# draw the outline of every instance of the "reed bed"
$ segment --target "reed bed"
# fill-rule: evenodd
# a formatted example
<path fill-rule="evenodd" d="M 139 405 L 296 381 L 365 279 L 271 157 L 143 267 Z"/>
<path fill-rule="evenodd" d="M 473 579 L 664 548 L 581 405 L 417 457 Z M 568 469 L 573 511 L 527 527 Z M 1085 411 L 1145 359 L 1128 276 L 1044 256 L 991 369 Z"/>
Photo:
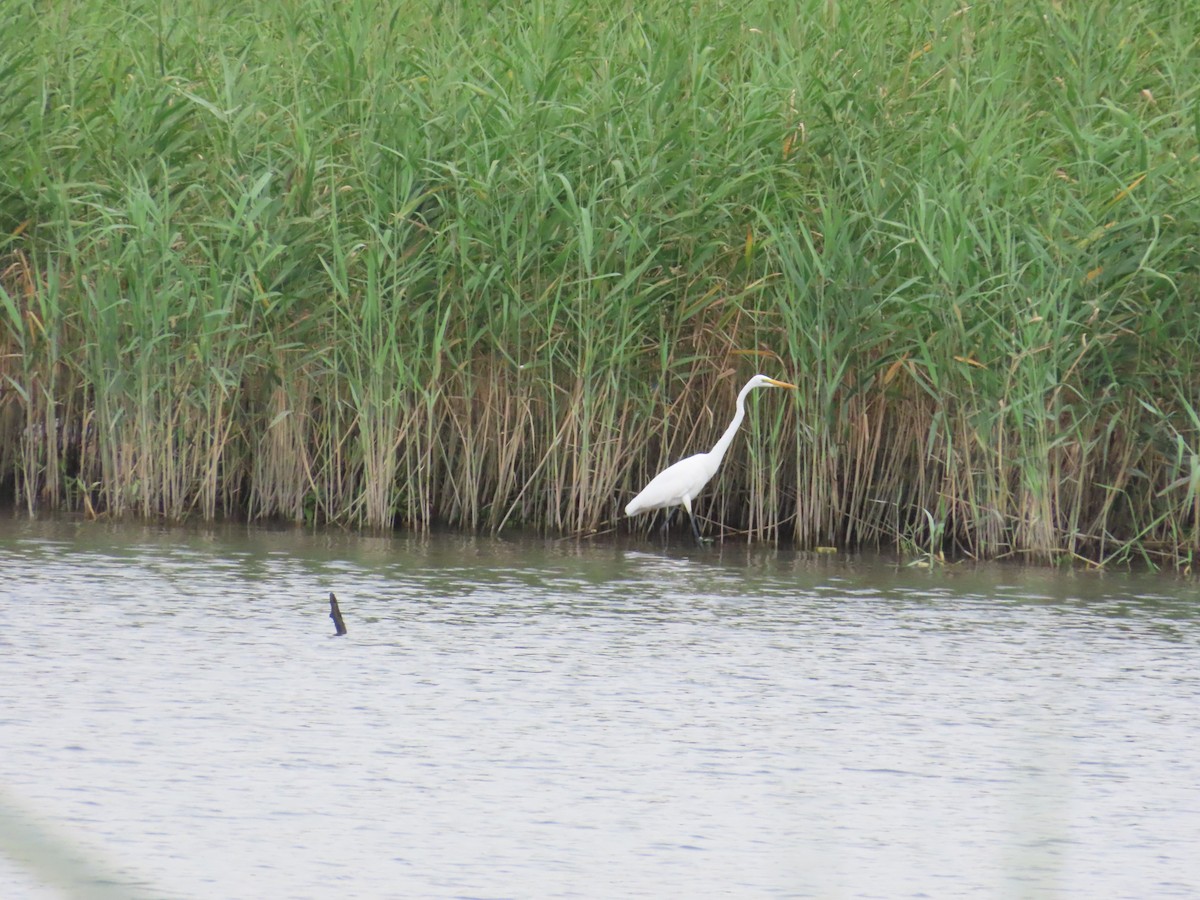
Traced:
<path fill-rule="evenodd" d="M 449 526 L 581 534 L 618 527 L 623 503 L 664 464 L 712 443 L 728 420 L 737 390 L 755 370 L 797 382 L 800 392 L 754 396 L 752 415 L 700 512 L 732 537 L 854 547 L 899 543 L 931 554 L 1192 564 L 1200 539 L 1200 6 L 1172 3 L 749 2 L 600 4 L 571 0 L 472 4 L 426 0 L 296 0 L 259 4 L 5 0 L 0 6 L 0 456 L 4 491 L 24 507 L 170 518 L 244 516 L 370 528 Z"/>

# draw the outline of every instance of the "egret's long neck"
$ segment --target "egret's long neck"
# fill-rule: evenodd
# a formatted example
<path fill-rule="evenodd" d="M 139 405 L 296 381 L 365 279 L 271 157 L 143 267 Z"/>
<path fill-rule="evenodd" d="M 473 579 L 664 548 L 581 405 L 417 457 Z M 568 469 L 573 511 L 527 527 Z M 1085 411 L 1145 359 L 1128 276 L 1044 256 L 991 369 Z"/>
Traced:
<path fill-rule="evenodd" d="M 745 414 L 745 404 L 747 396 L 753 388 L 753 384 L 747 384 L 740 392 L 737 398 L 735 415 L 724 433 L 708 454 L 715 464 L 719 464 L 732 442 L 736 433 L 742 424 Z"/>

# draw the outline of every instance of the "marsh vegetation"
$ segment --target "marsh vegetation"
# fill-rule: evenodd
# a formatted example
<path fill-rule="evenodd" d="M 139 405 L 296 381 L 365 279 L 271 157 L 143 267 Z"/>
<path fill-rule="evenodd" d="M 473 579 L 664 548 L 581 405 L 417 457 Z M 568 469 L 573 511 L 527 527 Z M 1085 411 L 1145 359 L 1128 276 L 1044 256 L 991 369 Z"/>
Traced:
<path fill-rule="evenodd" d="M 801 385 L 795 395 L 758 403 L 699 514 L 739 534 L 816 546 L 903 542 L 986 557 L 1141 559 L 1187 567 L 1200 544 L 1200 6 L 1172 3 L 749 2 L 600 4 L 563 0 L 482 4 L 409 0 L 288 0 L 271 4 L 9 1 L 0 6 L 0 449 L 5 491 L 23 506 L 169 518 L 239 516 L 377 527 L 529 528 L 575 534 L 613 527 L 625 502 L 663 465 L 711 444 L 729 418 L 738 388 L 757 370 Z"/>

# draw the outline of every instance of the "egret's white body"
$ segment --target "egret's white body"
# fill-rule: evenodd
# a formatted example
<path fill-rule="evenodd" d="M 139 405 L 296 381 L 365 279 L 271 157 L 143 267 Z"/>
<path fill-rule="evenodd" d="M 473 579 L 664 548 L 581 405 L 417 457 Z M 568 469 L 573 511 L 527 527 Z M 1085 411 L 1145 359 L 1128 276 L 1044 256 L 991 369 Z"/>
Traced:
<path fill-rule="evenodd" d="M 692 501 L 714 476 L 744 419 L 746 398 L 753 389 L 760 387 L 781 387 L 795 389 L 794 385 L 759 374 L 754 376 L 742 389 L 737 398 L 735 415 L 716 445 L 708 452 L 696 454 L 676 462 L 658 474 L 624 509 L 627 516 L 661 508 L 682 505 L 688 513 L 696 540 L 700 540 L 699 530 L 693 514 Z"/>

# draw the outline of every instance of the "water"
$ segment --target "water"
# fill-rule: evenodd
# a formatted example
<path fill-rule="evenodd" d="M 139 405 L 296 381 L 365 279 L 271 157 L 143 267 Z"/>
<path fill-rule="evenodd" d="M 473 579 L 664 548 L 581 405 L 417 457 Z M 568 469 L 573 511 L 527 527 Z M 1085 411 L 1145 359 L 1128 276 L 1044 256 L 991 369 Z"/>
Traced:
<path fill-rule="evenodd" d="M 75 880 L 88 895 L 173 897 L 1200 897 L 1200 610 L 1193 585 L 1166 577 L 959 567 L 935 572 L 740 546 L 709 550 L 459 538 L 378 539 L 245 529 L 191 530 L 61 522 L 0 524 L 0 897 L 55 897 L 47 879 Z M 337 591 L 350 634 L 332 638 L 327 593 Z"/>

